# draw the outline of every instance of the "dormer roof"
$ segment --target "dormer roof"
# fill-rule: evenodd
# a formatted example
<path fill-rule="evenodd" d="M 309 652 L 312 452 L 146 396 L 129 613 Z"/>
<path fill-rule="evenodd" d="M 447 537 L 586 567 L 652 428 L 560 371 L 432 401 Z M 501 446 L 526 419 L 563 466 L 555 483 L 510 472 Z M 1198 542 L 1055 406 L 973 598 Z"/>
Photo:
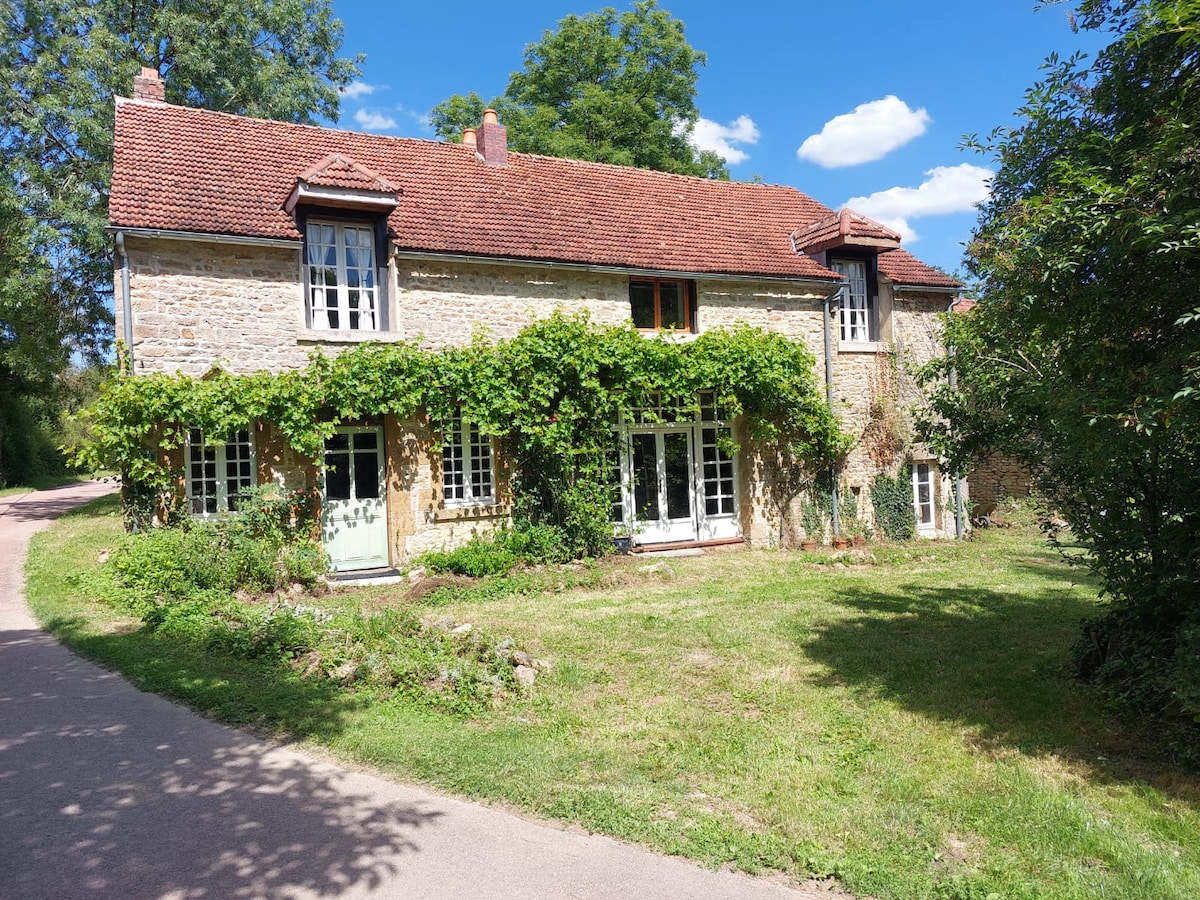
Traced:
<path fill-rule="evenodd" d="M 791 235 L 797 250 L 808 253 L 816 253 L 843 247 L 854 247 L 882 249 L 894 249 L 900 246 L 901 234 L 867 217 L 848 208 L 844 208 L 839 211 L 795 230 Z"/>
<path fill-rule="evenodd" d="M 400 188 L 373 170 L 338 151 L 326 155 L 298 175 L 293 191 L 284 207 L 289 213 L 300 203 L 347 208 L 390 210 L 397 205 Z"/>

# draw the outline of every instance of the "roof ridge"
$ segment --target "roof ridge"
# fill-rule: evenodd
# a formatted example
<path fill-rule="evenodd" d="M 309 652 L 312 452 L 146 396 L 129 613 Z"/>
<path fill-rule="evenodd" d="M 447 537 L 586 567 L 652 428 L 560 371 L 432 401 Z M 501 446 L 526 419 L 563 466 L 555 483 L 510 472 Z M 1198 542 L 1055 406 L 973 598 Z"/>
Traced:
<path fill-rule="evenodd" d="M 117 104 L 129 104 L 161 110 L 176 110 L 230 119 L 245 122 L 258 122 L 290 128 L 328 132 L 400 142 L 410 142 L 436 146 L 462 146 L 451 142 L 424 138 L 383 134 L 333 126 L 307 123 L 299 123 L 204 108 L 169 103 L 161 101 L 151 101 L 114 95 Z"/>

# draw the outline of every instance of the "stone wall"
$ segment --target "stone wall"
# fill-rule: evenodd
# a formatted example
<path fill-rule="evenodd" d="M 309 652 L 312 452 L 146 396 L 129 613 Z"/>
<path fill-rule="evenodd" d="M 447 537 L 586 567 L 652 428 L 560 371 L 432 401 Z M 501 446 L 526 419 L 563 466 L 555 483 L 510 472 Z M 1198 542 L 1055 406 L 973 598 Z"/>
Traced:
<path fill-rule="evenodd" d="M 556 310 L 587 311 L 597 324 L 619 324 L 629 321 L 628 275 L 475 261 L 429 260 L 393 255 L 389 268 L 387 332 L 319 332 L 306 327 L 300 249 L 127 236 L 126 242 L 132 276 L 135 371 L 203 374 L 216 364 L 236 374 L 260 370 L 279 371 L 302 367 L 315 346 L 335 352 L 364 340 L 418 340 L 429 349 L 464 343 L 481 331 L 494 339 L 506 338 Z M 913 444 L 905 409 L 917 396 L 909 370 L 940 351 L 940 326 L 935 317 L 948 304 L 945 294 L 894 293 L 888 283 L 880 282 L 881 343 L 839 347 L 836 319 L 833 323 L 835 410 L 857 442 L 847 461 L 844 479 L 860 498 L 860 515 L 869 519 L 869 484 L 877 471 L 898 469 L 907 454 L 926 455 L 924 448 Z M 480 509 L 444 509 L 440 500 L 440 456 L 426 427 L 387 419 L 389 528 L 393 558 L 402 558 L 488 531 L 507 518 L 507 505 Z M 827 285 L 714 278 L 697 282 L 697 324 L 701 331 L 742 322 L 782 334 L 805 345 L 815 358 L 818 380 L 824 380 L 822 300 Z M 776 500 L 767 484 L 770 450 L 744 443 L 739 500 L 743 534 L 757 544 L 793 539 L 786 526 L 800 521 L 795 503 L 783 524 Z M 315 466 L 295 455 L 269 425 L 257 434 L 261 481 L 271 477 L 290 489 L 315 484 Z"/>
<path fill-rule="evenodd" d="M 1031 478 L 1028 472 L 1012 458 L 996 453 L 991 453 L 977 460 L 967 479 L 970 487 L 970 497 L 973 503 L 972 517 L 991 515 L 998 502 L 1004 499 L 1020 499 L 1028 497 L 1031 492 Z"/>

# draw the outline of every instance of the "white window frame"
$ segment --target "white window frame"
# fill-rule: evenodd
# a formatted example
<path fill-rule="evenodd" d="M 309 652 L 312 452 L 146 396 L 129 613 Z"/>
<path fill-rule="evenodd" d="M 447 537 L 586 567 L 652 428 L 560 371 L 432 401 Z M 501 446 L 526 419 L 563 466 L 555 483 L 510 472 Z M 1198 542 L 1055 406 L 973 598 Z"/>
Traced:
<path fill-rule="evenodd" d="M 381 297 L 374 224 L 363 221 L 342 221 L 311 219 L 306 224 L 305 254 L 307 299 L 307 314 L 311 329 L 318 330 L 359 331 L 379 331 L 381 326 Z M 347 259 L 347 233 L 367 236 L 366 244 L 354 243 L 355 250 L 366 249 L 370 255 L 369 264 L 351 267 L 359 272 L 369 274 L 370 286 L 358 286 L 350 288 Z M 332 267 L 313 258 L 319 248 L 333 248 L 335 261 Z M 333 244 L 314 239 L 314 229 L 333 228 Z M 324 273 L 331 268 L 335 271 L 336 285 L 327 285 Z M 339 326 L 333 330 L 329 323 L 329 312 L 336 312 Z M 351 289 L 359 292 L 357 308 L 351 309 Z M 358 325 L 351 325 L 351 312 L 358 314 Z M 329 304 L 330 287 L 334 292 L 334 305 Z M 367 307 L 362 306 L 365 298 Z"/>
<path fill-rule="evenodd" d="M 916 528 L 919 533 L 926 533 L 936 531 L 937 526 L 936 517 L 936 467 L 932 461 L 917 461 L 910 466 L 912 489 L 912 498 Z M 922 502 L 920 490 L 923 480 L 928 493 L 928 499 Z M 928 512 L 928 521 L 923 521 L 923 506 Z M 924 479 L 921 472 L 921 468 L 925 468 Z"/>
<path fill-rule="evenodd" d="M 848 343 L 867 343 L 871 342 L 871 313 L 868 282 L 869 273 L 867 260 L 858 259 L 832 259 L 829 268 L 846 278 L 848 285 L 843 289 L 840 307 L 840 341 Z"/>
<path fill-rule="evenodd" d="M 463 418 L 460 411 L 446 425 L 442 449 L 442 496 L 445 507 L 460 507 L 490 505 L 496 503 L 495 462 L 491 437 L 480 432 L 478 425 Z"/>
<path fill-rule="evenodd" d="M 224 443 L 206 443 L 200 429 L 190 428 L 185 446 L 185 462 L 184 467 L 188 510 L 193 517 L 210 518 L 221 514 L 236 513 L 236 498 L 243 491 L 254 486 L 257 482 L 256 451 L 253 429 L 249 427 L 232 432 Z M 230 473 L 229 464 L 237 466 L 237 471 Z M 248 473 L 243 474 L 242 465 L 248 465 Z M 204 469 L 212 465 L 211 477 Z M 214 508 L 209 510 L 210 499 Z M 196 467 L 200 467 L 198 479 Z"/>

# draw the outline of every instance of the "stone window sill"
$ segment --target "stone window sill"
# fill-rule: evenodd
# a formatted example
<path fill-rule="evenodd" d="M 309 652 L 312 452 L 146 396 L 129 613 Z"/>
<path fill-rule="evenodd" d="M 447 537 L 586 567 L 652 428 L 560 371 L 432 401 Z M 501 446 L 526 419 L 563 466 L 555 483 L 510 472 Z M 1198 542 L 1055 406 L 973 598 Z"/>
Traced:
<path fill-rule="evenodd" d="M 509 514 L 509 508 L 505 505 L 497 504 L 446 506 L 434 509 L 428 514 L 428 521 L 433 522 L 464 521 L 477 521 L 507 518 Z"/>
<path fill-rule="evenodd" d="M 369 341 L 396 342 L 405 339 L 403 334 L 392 331 L 337 330 L 321 330 L 305 328 L 299 333 L 298 340 L 301 343 L 332 344 L 355 344 Z"/>
<path fill-rule="evenodd" d="M 891 348 L 889 342 L 879 341 L 872 341 L 868 342 L 844 342 L 839 344 L 838 349 L 838 353 L 868 353 L 872 354 L 885 353 L 890 353 Z"/>

